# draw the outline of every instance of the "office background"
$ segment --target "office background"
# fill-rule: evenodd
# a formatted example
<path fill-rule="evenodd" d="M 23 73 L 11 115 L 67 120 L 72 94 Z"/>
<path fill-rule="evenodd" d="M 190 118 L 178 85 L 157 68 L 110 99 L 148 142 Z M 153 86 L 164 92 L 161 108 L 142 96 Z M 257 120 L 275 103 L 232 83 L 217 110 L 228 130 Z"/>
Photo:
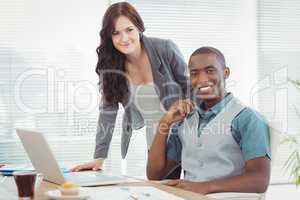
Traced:
<path fill-rule="evenodd" d="M 99 32 L 101 25 L 101 19 L 107 6 L 117 1 L 98 0 L 77 1 L 57 0 L 48 1 L 28 0 L 0 0 L 0 161 L 11 163 L 29 162 L 15 132 L 15 127 L 33 128 L 44 132 L 59 161 L 83 162 L 92 159 L 98 112 L 99 95 L 98 94 L 97 77 L 94 71 L 97 60 L 95 50 L 99 43 Z M 264 114 L 268 120 L 278 123 L 286 133 L 299 134 L 300 124 L 294 108 L 300 109 L 299 100 L 299 92 L 288 82 L 287 78 L 300 80 L 300 0 L 213 0 L 188 0 L 184 1 L 174 0 L 130 0 L 140 13 L 145 23 L 146 29 L 145 35 L 169 39 L 177 43 L 187 62 L 192 51 L 201 46 L 207 45 L 216 47 L 224 53 L 232 73 L 227 83 L 228 89 L 250 106 Z M 122 160 L 120 154 L 121 108 L 118 118 L 108 158 L 105 163 L 105 169 L 114 172 L 138 176 L 145 176 L 146 148 L 144 129 L 134 132 L 127 159 Z M 283 172 L 281 167 L 290 152 L 288 145 L 282 145 L 272 174 L 272 184 L 291 182 Z"/>

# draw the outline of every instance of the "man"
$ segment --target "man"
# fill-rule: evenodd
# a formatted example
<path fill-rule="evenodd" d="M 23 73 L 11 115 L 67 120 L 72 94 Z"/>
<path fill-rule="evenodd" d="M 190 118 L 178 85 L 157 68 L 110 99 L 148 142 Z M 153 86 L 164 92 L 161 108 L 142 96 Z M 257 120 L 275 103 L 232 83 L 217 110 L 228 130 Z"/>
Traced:
<path fill-rule="evenodd" d="M 170 169 L 181 163 L 184 173 L 184 180 L 179 179 L 171 181 L 167 184 L 195 192 L 205 194 L 219 192 L 246 192 L 261 193 L 265 192 L 269 184 L 270 166 L 269 128 L 261 116 L 256 112 L 245 106 L 230 93 L 227 93 L 225 87 L 225 80 L 230 76 L 230 69 L 226 67 L 224 55 L 218 50 L 212 47 L 203 47 L 196 50 L 191 56 L 189 62 L 190 79 L 193 92 L 193 100 L 182 100 L 173 104 L 165 115 L 161 118 L 158 130 L 149 152 L 147 167 L 147 175 L 149 179 L 162 179 Z"/>

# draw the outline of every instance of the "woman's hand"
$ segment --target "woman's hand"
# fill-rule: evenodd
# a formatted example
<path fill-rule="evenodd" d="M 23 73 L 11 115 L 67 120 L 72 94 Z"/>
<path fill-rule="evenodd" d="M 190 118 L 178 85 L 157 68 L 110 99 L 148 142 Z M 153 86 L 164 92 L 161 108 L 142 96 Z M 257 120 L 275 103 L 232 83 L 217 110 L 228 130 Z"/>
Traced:
<path fill-rule="evenodd" d="M 95 171 L 102 170 L 104 160 L 102 159 L 97 159 L 91 162 L 80 165 L 77 166 L 72 169 L 71 170 L 71 171 L 76 172 L 78 172 L 84 170 L 91 170 Z"/>

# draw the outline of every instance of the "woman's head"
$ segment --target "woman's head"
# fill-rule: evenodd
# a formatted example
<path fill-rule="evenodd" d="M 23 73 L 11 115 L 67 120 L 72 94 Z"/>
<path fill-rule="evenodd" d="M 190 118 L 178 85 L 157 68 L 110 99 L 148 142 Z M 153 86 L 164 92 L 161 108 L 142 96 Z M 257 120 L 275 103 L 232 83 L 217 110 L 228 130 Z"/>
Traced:
<path fill-rule="evenodd" d="M 108 8 L 103 18 L 102 25 L 102 29 L 100 33 L 101 39 L 108 41 L 112 43 L 114 48 L 115 48 L 125 55 L 132 53 L 135 49 L 140 47 L 140 35 L 144 32 L 145 28 L 144 29 L 144 24 L 140 16 L 136 10 L 133 6 L 126 2 L 121 2 L 112 5 Z"/>
<path fill-rule="evenodd" d="M 96 70 L 96 72 L 99 76 L 103 94 L 106 100 L 110 102 L 120 102 L 128 93 L 128 83 L 125 74 L 126 71 L 125 66 L 126 55 L 133 53 L 136 49 L 141 47 L 140 41 L 142 33 L 145 29 L 144 24 L 139 14 L 133 6 L 126 2 L 119 2 L 111 5 L 107 10 L 104 15 L 102 23 L 102 28 L 100 32 L 100 36 L 101 40 L 100 45 L 97 49 L 98 59 Z"/>

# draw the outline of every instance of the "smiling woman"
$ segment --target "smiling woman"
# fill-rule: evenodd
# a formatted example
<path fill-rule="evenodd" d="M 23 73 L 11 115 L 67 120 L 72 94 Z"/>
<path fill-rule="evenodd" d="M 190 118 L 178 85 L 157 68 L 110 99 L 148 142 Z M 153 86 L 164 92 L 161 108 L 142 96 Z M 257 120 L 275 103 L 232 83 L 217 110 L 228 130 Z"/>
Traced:
<path fill-rule="evenodd" d="M 188 82 L 186 76 L 187 66 L 180 52 L 175 44 L 169 40 L 148 37 L 143 34 L 145 30 L 143 21 L 139 14 L 132 5 L 126 2 L 119 2 L 111 5 L 104 14 L 102 26 L 100 33 L 101 40 L 100 45 L 97 49 L 98 61 L 96 71 L 99 77 L 99 83 L 102 96 L 102 100 L 100 104 L 100 112 L 97 131 L 95 152 L 94 156 L 95 160 L 89 163 L 77 166 L 72 170 L 77 171 L 88 169 L 98 170 L 102 168 L 103 161 L 107 156 L 116 120 L 117 113 L 119 109 L 119 103 L 121 103 L 125 111 L 123 118 L 123 130 L 121 140 L 121 154 L 124 159 L 126 155 L 133 130 L 139 129 L 146 125 L 146 138 L 148 150 L 150 148 L 158 121 L 163 112 L 169 108 L 172 103 L 186 96 Z M 149 113 L 145 109 L 154 107 Z"/>

